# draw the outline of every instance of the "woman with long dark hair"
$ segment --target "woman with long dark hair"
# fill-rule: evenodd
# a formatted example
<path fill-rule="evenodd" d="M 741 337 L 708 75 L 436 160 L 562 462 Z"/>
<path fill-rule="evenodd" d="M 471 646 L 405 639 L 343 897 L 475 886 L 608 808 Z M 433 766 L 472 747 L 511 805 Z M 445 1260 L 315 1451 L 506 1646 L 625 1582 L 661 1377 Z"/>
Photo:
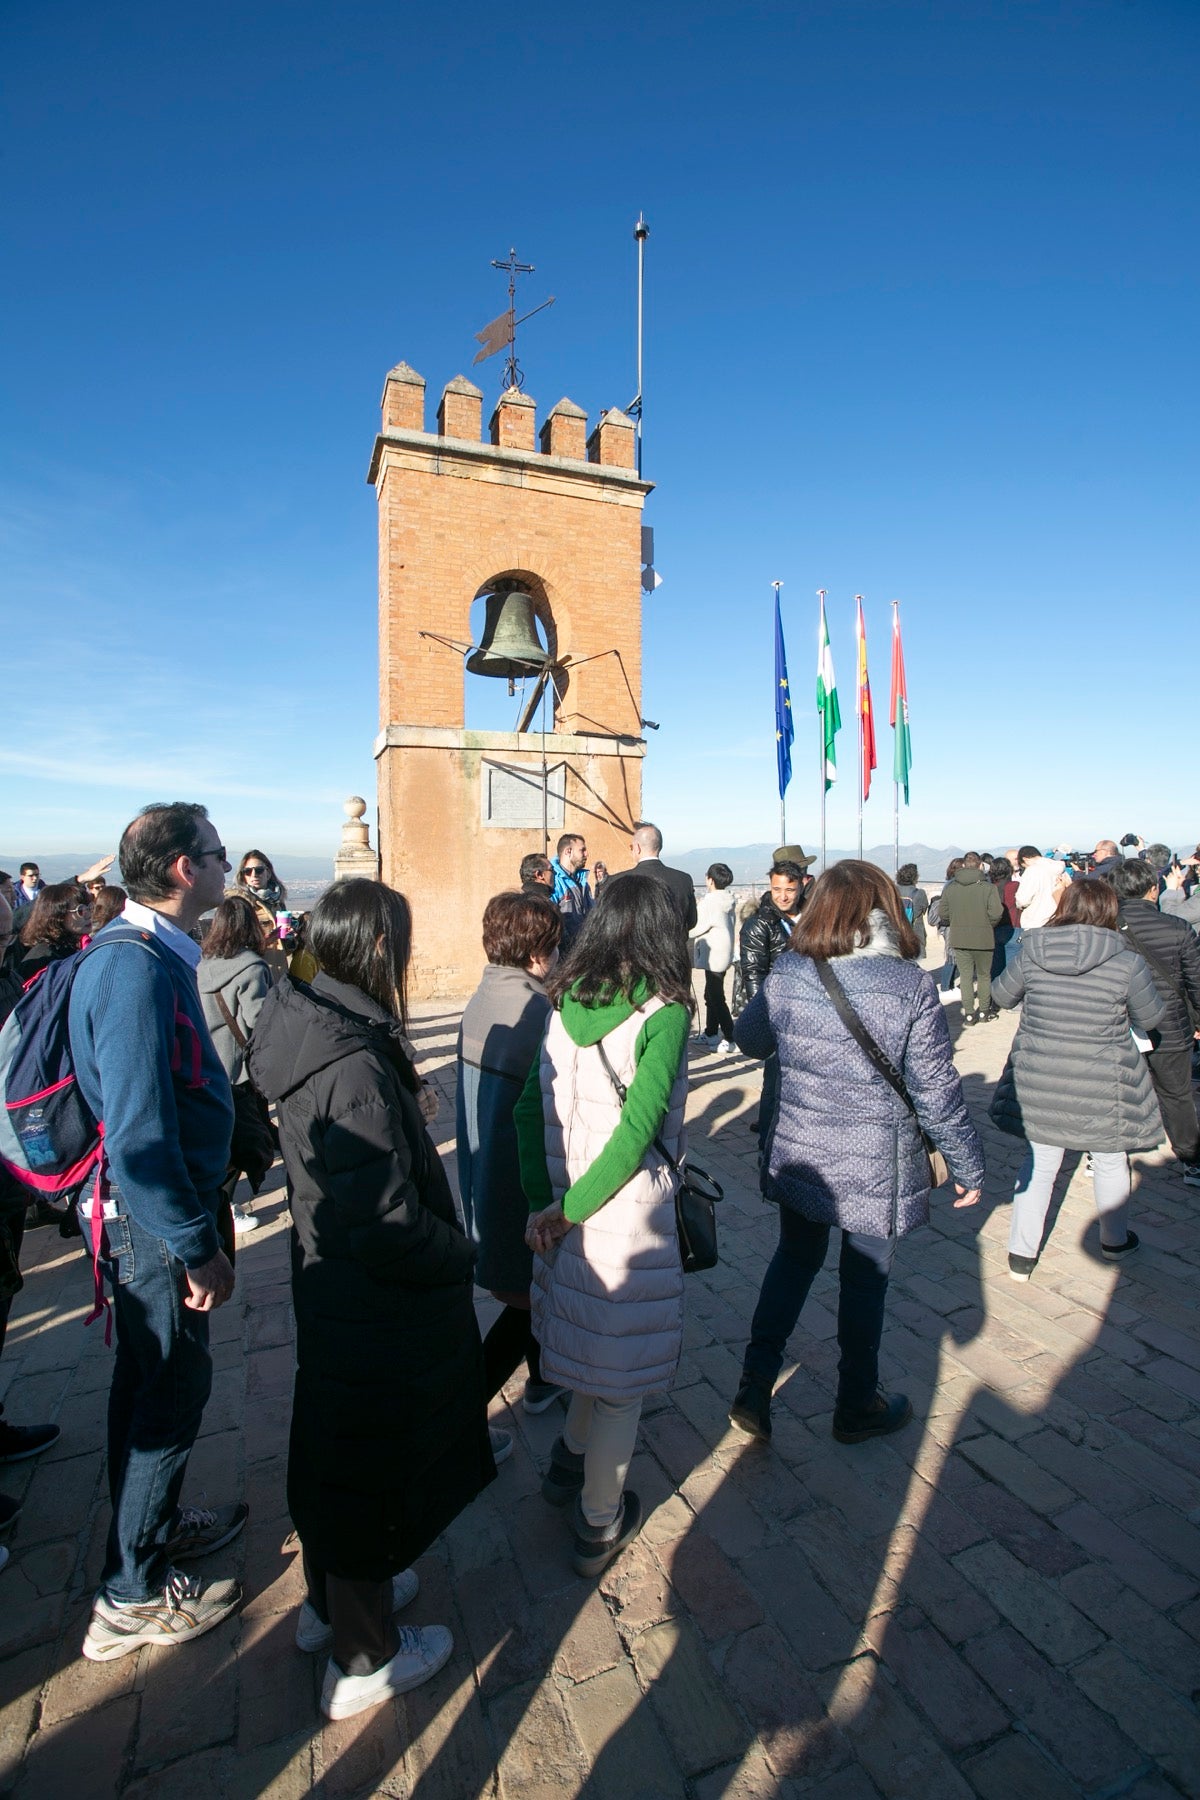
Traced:
<path fill-rule="evenodd" d="M 1062 890 L 1054 913 L 1041 929 L 1026 932 L 1017 955 L 992 991 L 1000 1007 L 1022 1006 L 1021 1022 L 990 1106 L 991 1117 L 1002 1130 L 1027 1140 L 1027 1150 L 1015 1185 L 1009 1243 L 1009 1271 L 1014 1280 L 1028 1281 L 1040 1257 L 1045 1221 L 1057 1173 L 1066 1150 L 1090 1151 L 1102 1255 L 1115 1263 L 1137 1248 L 1140 1239 L 1128 1228 L 1129 1152 L 1156 1147 L 1165 1134 L 1147 1063 L 1131 1033 L 1156 1027 L 1167 1009 L 1146 963 L 1119 931 L 1117 893 L 1104 879 L 1076 879 Z"/>
<path fill-rule="evenodd" d="M 506 891 L 489 900 L 482 921 L 483 948 L 488 961 L 479 987 L 465 1009 L 459 1035 L 456 1098 L 457 1171 L 466 1224 L 477 1249 L 476 1282 L 501 1302 L 502 1310 L 484 1338 L 485 1398 L 490 1401 L 524 1359 L 529 1370 L 522 1403 L 530 1415 L 548 1410 L 563 1389 L 542 1379 L 538 1345 L 530 1324 L 531 1253 L 524 1237 L 529 1207 L 522 1188 L 513 1113 L 531 1066 L 538 1054 L 550 1006 L 544 984 L 558 960 L 563 920 L 544 887 L 538 896 Z"/>
<path fill-rule="evenodd" d="M 614 880 L 607 884 L 565 961 L 546 984 L 554 1010 L 515 1114 L 523 1185 L 532 1209 L 526 1238 L 533 1252 L 532 1329 L 541 1347 L 542 1377 L 571 1391 L 569 1411 L 541 1491 L 553 1504 L 574 1500 L 574 1568 L 581 1576 L 597 1575 L 641 1529 L 639 1496 L 624 1487 L 643 1399 L 673 1382 L 682 1344 L 683 1280 L 675 1218 L 676 1165 L 685 1152 L 686 1048 L 692 1005 L 691 968 L 673 897 L 655 881 Z"/>
<path fill-rule="evenodd" d="M 72 881 L 43 886 L 21 919 L 20 941 L 23 948 L 19 961 L 20 978 L 24 984 L 41 972 L 50 962 L 73 954 L 80 949 L 91 928 L 91 901 L 86 889 Z"/>
<path fill-rule="evenodd" d="M 270 858 L 259 850 L 252 849 L 245 852 L 239 861 L 230 894 L 243 896 L 254 908 L 263 929 L 264 957 L 273 976 L 277 980 L 288 973 L 288 951 L 280 941 L 277 914 L 287 909 L 287 889 L 277 876 Z"/>
<path fill-rule="evenodd" d="M 245 1053 L 273 981 L 265 957 L 265 936 L 256 908 L 241 894 L 227 896 L 217 908 L 203 942 L 198 984 L 205 1017 L 216 1049 L 233 1089 L 235 1117 L 229 1167 L 222 1189 L 237 1236 L 256 1230 L 260 1222 L 251 1204 L 233 1204 L 239 1178 L 244 1172 L 253 1194 L 257 1194 L 275 1158 L 275 1142 L 266 1103 L 250 1082 Z"/>
<path fill-rule="evenodd" d="M 1000 893 L 1003 910 L 1001 919 L 995 929 L 995 942 L 991 974 L 993 984 L 1019 951 L 1022 938 L 1015 898 L 1018 884 L 1011 859 L 999 854 L 991 860 L 987 876 Z"/>
<path fill-rule="evenodd" d="M 288 1504 L 303 1550 L 308 1592 L 296 1633 L 302 1650 L 331 1650 L 320 1703 L 329 1718 L 345 1718 L 419 1684 L 443 1666 L 453 1649 L 445 1627 L 397 1628 L 392 1615 L 418 1591 L 411 1563 L 495 1475 L 482 1392 L 482 1354 L 473 1305 L 474 1250 L 458 1223 L 443 1164 L 426 1132 L 416 1099 L 417 1079 L 401 1044 L 412 919 L 404 896 L 382 884 L 359 877 L 334 884 L 311 915 L 310 943 L 321 970 L 310 986 L 285 980 L 266 997 L 247 1054 L 252 1081 L 275 1104 L 290 1187 L 297 1366 L 288 1470 Z"/>
<path fill-rule="evenodd" d="M 932 1174 L 923 1131 L 944 1155 L 962 1207 L 977 1202 L 984 1174 L 981 1144 L 967 1111 L 933 977 L 917 967 L 918 943 L 895 884 L 874 865 L 849 859 L 826 871 L 815 883 L 793 936 L 793 954 L 782 957 L 736 1023 L 737 1042 L 751 1056 L 779 1055 L 781 1096 L 761 1161 L 761 1190 L 779 1209 L 780 1241 L 763 1281 L 730 1421 L 762 1440 L 771 1436 L 770 1401 L 791 1332 L 827 1252 L 830 1228 L 841 1229 L 838 1388 L 832 1435 L 847 1444 L 899 1430 L 913 1414 L 907 1397 L 878 1390 L 878 1356 L 890 1269 L 898 1238 L 928 1221 Z M 907 1100 L 881 1069 L 886 1062 L 907 1093 Z"/>
<path fill-rule="evenodd" d="M 245 894 L 262 907 L 270 911 L 272 924 L 276 912 L 285 908 L 287 903 L 287 890 L 276 874 L 271 859 L 259 850 L 251 849 L 244 853 L 235 872 L 234 885 L 237 891 Z"/>

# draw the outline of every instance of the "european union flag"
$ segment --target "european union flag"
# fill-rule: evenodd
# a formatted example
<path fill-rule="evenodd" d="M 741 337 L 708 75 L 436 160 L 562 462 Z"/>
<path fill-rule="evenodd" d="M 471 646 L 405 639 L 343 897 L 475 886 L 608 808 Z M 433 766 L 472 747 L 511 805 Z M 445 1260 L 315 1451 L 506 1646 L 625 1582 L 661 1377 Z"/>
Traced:
<path fill-rule="evenodd" d="M 791 776 L 791 748 L 794 737 L 794 731 L 778 592 L 777 588 L 775 596 L 775 716 L 779 794 L 782 801 Z"/>

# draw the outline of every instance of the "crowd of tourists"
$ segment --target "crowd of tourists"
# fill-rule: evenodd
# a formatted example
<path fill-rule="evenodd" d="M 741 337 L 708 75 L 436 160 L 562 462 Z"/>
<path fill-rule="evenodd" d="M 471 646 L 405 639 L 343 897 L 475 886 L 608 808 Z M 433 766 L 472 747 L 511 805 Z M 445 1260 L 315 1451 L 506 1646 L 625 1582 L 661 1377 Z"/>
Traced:
<path fill-rule="evenodd" d="M 1066 1153 L 1089 1156 L 1103 1256 L 1118 1264 L 1135 1252 L 1129 1155 L 1169 1142 L 1188 1186 L 1200 1186 L 1200 1131 L 1191 1081 L 1200 1007 L 1200 854 L 1181 862 L 1162 846 L 1103 842 L 1085 859 L 1020 851 L 956 858 L 932 901 L 911 864 L 897 878 L 850 859 L 815 877 L 801 845 L 780 845 L 760 896 L 737 908 L 728 864 L 710 866 L 699 906 L 690 876 L 662 861 L 663 835 L 647 821 L 633 827 L 628 870 L 591 869 L 581 834 L 526 857 L 482 915 L 483 979 L 464 1010 L 458 1042 L 455 1128 L 460 1206 L 427 1128 L 438 1108 L 406 1032 L 413 917 L 403 894 L 365 878 L 338 882 L 298 919 L 267 855 L 249 850 L 234 869 L 204 806 L 148 806 L 122 834 L 117 887 L 107 859 L 66 882 L 44 884 L 34 863 L 0 879 L 0 1311 L 0 1351 L 19 1272 L 26 1207 L 49 1194 L 81 1233 L 96 1283 L 93 1316 L 116 1324 L 108 1429 L 109 1536 L 82 1654 L 101 1661 L 204 1634 L 239 1608 L 239 1583 L 194 1570 L 244 1528 L 246 1505 L 184 1506 L 183 1481 L 211 1388 L 210 1315 L 234 1294 L 235 1243 L 258 1224 L 252 1201 L 278 1154 L 286 1174 L 297 1354 L 286 1489 L 307 1583 L 294 1634 L 299 1650 L 326 1656 L 321 1708 L 342 1719 L 426 1681 L 453 1653 L 449 1629 L 400 1622 L 419 1585 L 413 1563 L 494 1478 L 513 1441 L 488 1423 L 488 1406 L 523 1364 L 525 1411 L 563 1410 L 541 1484 L 545 1501 L 567 1510 L 570 1560 L 581 1577 L 598 1576 L 642 1528 L 642 1503 L 627 1481 L 645 1397 L 671 1387 L 683 1349 L 685 1267 L 707 1267 L 696 1231 L 712 1193 L 689 1167 L 684 1120 L 697 971 L 704 977 L 698 1052 L 758 1059 L 765 1070 L 757 1123 L 761 1193 L 778 1208 L 779 1240 L 762 1282 L 729 1418 L 764 1443 L 787 1344 L 836 1228 L 840 1285 L 834 1439 L 851 1446 L 905 1427 L 912 1403 L 880 1388 L 879 1358 L 890 1270 L 899 1239 L 926 1223 L 934 1194 L 970 1209 L 984 1188 L 984 1155 L 953 1061 L 948 992 L 956 982 L 964 1026 L 1021 1006 L 1021 1020 L 991 1104 L 992 1119 L 1026 1144 L 1012 1199 L 1008 1271 L 1018 1281 L 1036 1273 L 1053 1182 Z M 0 1417 L 0 1464 L 40 1455 L 60 1429 Z M 83 1117 L 96 1135 L 85 1182 L 55 1154 Z M 67 1115 L 24 1105 L 74 1088 L 83 1107 Z M 922 969 L 933 927 L 945 938 L 941 977 Z M 481 1338 L 474 1289 L 488 1290 L 500 1308 Z M 45 1089 L 15 1092 L 37 1049 Z M 0 1495 L 0 1530 L 13 1525 L 20 1507 Z"/>

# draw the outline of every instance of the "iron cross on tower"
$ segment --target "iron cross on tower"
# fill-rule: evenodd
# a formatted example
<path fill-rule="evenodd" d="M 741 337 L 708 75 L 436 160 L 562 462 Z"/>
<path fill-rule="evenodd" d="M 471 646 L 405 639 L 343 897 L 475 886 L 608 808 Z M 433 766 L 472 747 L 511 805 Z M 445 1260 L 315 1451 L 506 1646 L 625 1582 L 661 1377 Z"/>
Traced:
<path fill-rule="evenodd" d="M 515 347 L 515 332 L 518 325 L 556 302 L 553 296 L 518 319 L 515 310 L 516 278 L 519 274 L 535 272 L 535 266 L 518 262 L 515 249 L 510 248 L 509 257 L 503 260 L 492 259 L 492 268 L 508 271 L 509 308 L 475 335 L 482 347 L 472 361 L 477 365 L 505 347 L 508 352 L 504 367 L 504 390 L 523 387 L 524 376 L 517 359 Z"/>

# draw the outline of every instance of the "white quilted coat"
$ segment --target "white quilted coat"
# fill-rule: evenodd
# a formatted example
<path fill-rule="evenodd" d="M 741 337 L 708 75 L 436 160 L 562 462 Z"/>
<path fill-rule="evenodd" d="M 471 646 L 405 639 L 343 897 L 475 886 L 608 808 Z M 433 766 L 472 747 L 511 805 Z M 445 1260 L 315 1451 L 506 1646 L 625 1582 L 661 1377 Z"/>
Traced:
<path fill-rule="evenodd" d="M 621 1401 L 671 1387 L 682 1343 L 683 1283 L 674 1212 L 675 1175 L 652 1146 L 632 1178 L 590 1218 L 572 1228 L 548 1257 L 533 1257 L 532 1328 L 540 1346 L 543 1378 L 585 1395 Z M 540 1074 L 548 1167 L 555 1199 L 559 1201 L 602 1151 L 620 1120 L 620 1102 L 595 1045 L 576 1046 L 556 1011 L 551 1017 L 541 1051 Z M 654 997 L 602 1040 L 616 1076 L 628 1088 L 635 1075 L 634 1045 L 647 1016 L 664 1004 Z M 676 1161 L 685 1149 L 684 1112 L 687 1088 L 687 1058 L 684 1054 L 659 1134 Z"/>

